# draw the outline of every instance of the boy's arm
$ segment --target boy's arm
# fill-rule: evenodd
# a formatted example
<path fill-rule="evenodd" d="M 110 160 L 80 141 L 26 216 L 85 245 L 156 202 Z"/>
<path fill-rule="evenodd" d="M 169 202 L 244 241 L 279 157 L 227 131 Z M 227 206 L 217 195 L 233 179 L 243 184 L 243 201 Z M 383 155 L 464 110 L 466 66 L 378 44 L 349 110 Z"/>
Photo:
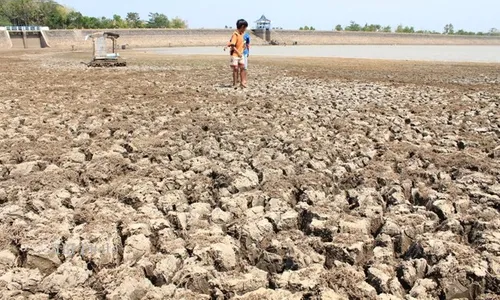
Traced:
<path fill-rule="evenodd" d="M 224 48 L 224 51 L 226 51 L 226 49 L 231 47 L 231 44 L 232 36 L 229 42 L 228 42 Z"/>
<path fill-rule="evenodd" d="M 235 34 L 233 32 L 233 34 L 229 43 L 228 42 L 228 47 L 230 47 L 234 48 L 237 41 L 237 38 Z"/>
<path fill-rule="evenodd" d="M 235 45 L 231 45 L 233 51 L 237 53 L 239 57 L 240 57 L 244 56 L 233 46 Z"/>

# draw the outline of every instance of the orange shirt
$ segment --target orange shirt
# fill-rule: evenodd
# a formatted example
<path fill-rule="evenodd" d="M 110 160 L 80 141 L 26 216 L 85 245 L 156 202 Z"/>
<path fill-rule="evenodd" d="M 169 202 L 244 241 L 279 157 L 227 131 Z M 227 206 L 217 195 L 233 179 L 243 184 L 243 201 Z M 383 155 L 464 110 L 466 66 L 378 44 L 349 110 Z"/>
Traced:
<path fill-rule="evenodd" d="M 234 45 L 236 50 L 240 53 L 240 55 L 243 55 L 244 48 L 244 44 L 243 35 L 241 34 L 237 31 L 235 31 L 232 36 L 230 43 L 230 45 Z M 233 55 L 234 56 L 238 57 L 239 56 L 234 50 Z"/>

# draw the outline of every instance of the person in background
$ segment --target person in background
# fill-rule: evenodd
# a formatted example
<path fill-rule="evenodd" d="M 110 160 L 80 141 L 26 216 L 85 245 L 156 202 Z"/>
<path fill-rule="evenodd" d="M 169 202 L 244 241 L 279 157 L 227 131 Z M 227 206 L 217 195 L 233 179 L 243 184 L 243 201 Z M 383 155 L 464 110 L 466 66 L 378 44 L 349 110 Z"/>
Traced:
<path fill-rule="evenodd" d="M 243 37 L 245 46 L 244 49 L 244 58 L 245 66 L 244 68 L 247 73 L 248 71 L 248 60 L 250 48 L 250 35 L 247 31 Z"/>
<path fill-rule="evenodd" d="M 231 62 L 230 64 L 233 71 L 233 86 L 237 85 L 238 80 L 239 76 L 241 79 L 241 83 L 240 83 L 242 87 L 247 87 L 247 80 L 246 75 L 245 64 L 244 51 L 246 47 L 244 37 L 245 32 L 248 27 L 248 22 L 242 19 L 238 20 L 236 25 L 237 29 L 233 34 L 229 43 L 227 46 L 231 48 Z"/>

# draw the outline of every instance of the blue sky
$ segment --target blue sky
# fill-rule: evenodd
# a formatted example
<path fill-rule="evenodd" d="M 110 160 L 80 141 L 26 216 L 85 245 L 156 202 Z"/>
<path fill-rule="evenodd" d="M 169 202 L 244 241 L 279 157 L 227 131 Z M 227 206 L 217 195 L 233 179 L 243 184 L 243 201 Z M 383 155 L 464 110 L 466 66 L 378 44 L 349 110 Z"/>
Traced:
<path fill-rule="evenodd" d="M 500 0 L 421 0 L 415 1 L 393 0 L 345 0 L 341 1 L 327 0 L 253 0 L 241 1 L 242 5 L 234 5 L 239 1 L 216 0 L 68 0 L 57 1 L 86 15 L 99 17 L 103 16 L 110 17 L 115 13 L 124 16 L 129 12 L 138 12 L 143 20 L 147 18 L 149 12 L 156 12 L 163 13 L 170 17 L 178 16 L 188 21 L 189 28 L 221 28 L 227 25 L 232 27 L 237 19 L 243 18 L 251 22 L 255 21 L 263 14 L 273 21 L 272 26 L 282 27 L 288 29 L 296 29 L 305 25 L 313 26 L 318 30 L 331 30 L 337 23 L 344 26 L 353 20 L 360 24 L 369 23 L 396 26 L 400 24 L 413 26 L 417 29 L 442 31 L 445 24 L 452 23 L 456 30 L 461 29 L 476 31 L 488 31 L 492 28 L 500 28 Z"/>

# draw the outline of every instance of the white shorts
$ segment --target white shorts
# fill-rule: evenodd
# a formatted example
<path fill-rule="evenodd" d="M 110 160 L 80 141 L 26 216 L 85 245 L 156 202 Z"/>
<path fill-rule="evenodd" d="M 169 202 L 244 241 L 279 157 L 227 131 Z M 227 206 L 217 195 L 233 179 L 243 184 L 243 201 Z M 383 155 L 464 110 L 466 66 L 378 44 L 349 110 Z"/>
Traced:
<path fill-rule="evenodd" d="M 241 66 L 245 66 L 245 61 L 244 57 L 231 56 L 230 66 L 231 65 L 233 67 Z"/>

